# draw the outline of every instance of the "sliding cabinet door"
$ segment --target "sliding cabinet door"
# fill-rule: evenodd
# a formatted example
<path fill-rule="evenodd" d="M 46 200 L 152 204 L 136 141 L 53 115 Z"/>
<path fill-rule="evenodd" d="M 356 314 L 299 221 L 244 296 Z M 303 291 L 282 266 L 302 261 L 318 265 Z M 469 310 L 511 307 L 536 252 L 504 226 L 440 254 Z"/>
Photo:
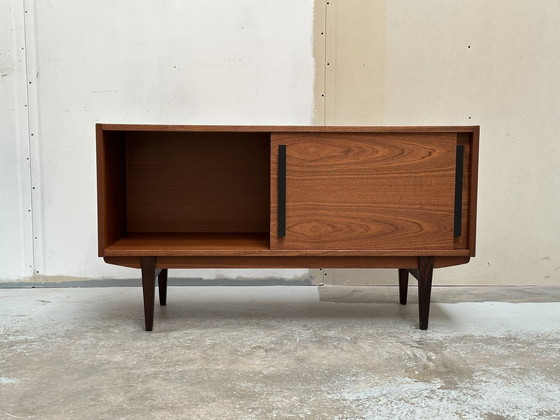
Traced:
<path fill-rule="evenodd" d="M 452 250 L 454 245 L 454 221 L 457 135 L 453 133 L 292 133 L 271 135 L 271 248 L 291 250 L 408 250 L 412 251 Z"/>

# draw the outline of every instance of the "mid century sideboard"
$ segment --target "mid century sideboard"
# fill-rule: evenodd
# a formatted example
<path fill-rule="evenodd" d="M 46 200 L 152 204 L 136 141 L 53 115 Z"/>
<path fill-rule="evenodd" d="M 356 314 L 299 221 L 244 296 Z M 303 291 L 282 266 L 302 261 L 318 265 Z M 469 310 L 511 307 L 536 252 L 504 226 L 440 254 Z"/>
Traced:
<path fill-rule="evenodd" d="M 97 124 L 98 214 L 99 255 L 108 263 L 141 269 L 146 330 L 152 330 L 156 277 L 158 281 L 160 305 L 166 305 L 168 269 L 185 268 L 398 268 L 400 303 L 406 304 L 409 272 L 418 279 L 419 295 L 419 327 L 426 330 L 428 325 L 433 268 L 466 264 L 475 253 L 476 206 L 479 126 L 433 127 L 213 126 L 139 125 Z"/>

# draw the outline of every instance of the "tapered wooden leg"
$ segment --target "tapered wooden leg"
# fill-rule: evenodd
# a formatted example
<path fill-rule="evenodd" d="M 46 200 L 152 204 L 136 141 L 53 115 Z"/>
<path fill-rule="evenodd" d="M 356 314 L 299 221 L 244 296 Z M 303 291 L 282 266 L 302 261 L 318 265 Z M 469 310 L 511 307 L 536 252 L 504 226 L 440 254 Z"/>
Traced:
<path fill-rule="evenodd" d="M 159 297 L 160 305 L 166 305 L 167 291 L 167 280 L 168 270 L 166 269 L 162 269 L 158 276 L 158 281 Z"/>
<path fill-rule="evenodd" d="M 154 304 L 155 292 L 156 262 L 156 257 L 141 257 L 141 266 L 142 278 L 145 324 L 146 331 L 152 331 L 153 327 Z"/>
<path fill-rule="evenodd" d="M 434 258 L 432 257 L 419 257 L 418 262 L 418 292 L 419 314 L 419 326 L 421 330 L 427 330 L 428 328 L 429 312 L 430 308 L 432 281 Z"/>
<path fill-rule="evenodd" d="M 399 276 L 399 292 L 400 304 L 405 305 L 406 305 L 407 301 L 408 281 L 408 275 L 409 273 L 407 269 L 400 269 L 398 270 Z"/>

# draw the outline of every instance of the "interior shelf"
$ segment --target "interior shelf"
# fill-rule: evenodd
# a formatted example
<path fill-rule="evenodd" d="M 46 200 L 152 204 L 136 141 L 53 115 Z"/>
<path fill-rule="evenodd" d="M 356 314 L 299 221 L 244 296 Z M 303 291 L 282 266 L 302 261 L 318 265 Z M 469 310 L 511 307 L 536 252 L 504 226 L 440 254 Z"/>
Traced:
<path fill-rule="evenodd" d="M 118 240 L 106 249 L 106 256 L 159 255 L 164 255 L 176 254 L 187 255 L 199 252 L 238 253 L 269 249 L 269 233 L 130 233 Z"/>

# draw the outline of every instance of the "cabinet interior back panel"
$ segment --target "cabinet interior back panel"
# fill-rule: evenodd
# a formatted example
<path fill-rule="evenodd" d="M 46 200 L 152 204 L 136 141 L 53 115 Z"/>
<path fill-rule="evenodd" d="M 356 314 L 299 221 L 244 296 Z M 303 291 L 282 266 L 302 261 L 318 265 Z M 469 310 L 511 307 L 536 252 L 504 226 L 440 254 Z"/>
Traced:
<path fill-rule="evenodd" d="M 277 212 L 271 211 L 271 247 L 277 249 L 366 249 L 379 250 L 402 249 L 452 249 L 454 242 L 454 214 L 455 170 L 457 135 L 453 133 L 407 134 L 369 134 L 365 133 L 347 134 L 330 133 L 326 134 L 275 134 L 272 141 L 272 207 L 277 207 L 277 194 L 274 189 L 277 184 L 277 157 L 279 144 L 286 144 L 286 237 L 277 237 Z"/>
<path fill-rule="evenodd" d="M 269 232 L 269 190 L 270 134 L 264 133 L 128 132 L 126 138 L 126 174 L 127 232 L 241 232 L 264 233 Z"/>

